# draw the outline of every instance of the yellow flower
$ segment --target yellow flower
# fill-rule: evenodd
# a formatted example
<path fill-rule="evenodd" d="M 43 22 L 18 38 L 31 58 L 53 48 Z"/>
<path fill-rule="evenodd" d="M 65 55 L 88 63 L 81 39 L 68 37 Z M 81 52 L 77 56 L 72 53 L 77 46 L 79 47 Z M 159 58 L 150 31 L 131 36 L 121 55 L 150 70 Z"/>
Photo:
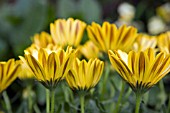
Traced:
<path fill-rule="evenodd" d="M 111 50 L 115 50 L 119 49 L 127 52 L 132 48 L 133 42 L 134 42 L 137 35 L 137 29 L 131 26 L 128 27 L 125 25 L 122 26 L 118 29 L 115 24 L 111 24 L 105 21 L 101 27 L 99 24 L 93 22 L 91 26 L 89 25 L 87 28 L 88 35 L 89 37 L 100 50 L 107 53 L 107 51 L 111 49 Z"/>
<path fill-rule="evenodd" d="M 35 34 L 33 37 L 33 45 L 34 43 L 37 47 L 41 48 L 45 48 L 50 44 L 54 44 L 53 40 L 50 34 L 49 34 L 45 32 L 41 32 L 40 34 Z"/>
<path fill-rule="evenodd" d="M 59 45 L 63 47 L 68 45 L 76 47 L 79 45 L 83 36 L 83 35 L 86 25 L 87 24 L 77 19 L 75 21 L 73 18 L 69 18 L 68 20 L 63 19 L 59 19 L 55 21 L 56 22 L 50 24 L 50 29 L 52 37 L 55 43 L 55 44 Z"/>
<path fill-rule="evenodd" d="M 34 77 L 34 75 L 30 69 L 26 64 L 21 61 L 21 70 L 18 76 L 18 78 L 23 79 L 33 79 Z M 21 55 L 20 57 L 22 57 Z"/>
<path fill-rule="evenodd" d="M 98 58 L 99 52 L 98 46 L 97 48 L 96 45 L 91 41 L 87 41 L 84 45 L 80 47 L 80 52 L 88 59 L 94 58 Z"/>
<path fill-rule="evenodd" d="M 136 39 L 133 45 L 133 50 L 138 51 L 143 51 L 149 48 L 154 48 L 152 49 L 156 48 L 157 42 L 157 40 L 155 36 L 150 36 L 146 34 L 139 34 Z"/>
<path fill-rule="evenodd" d="M 91 59 L 87 62 L 84 60 L 81 61 L 77 58 L 74 63 L 73 68 L 71 69 L 66 77 L 66 80 L 68 84 L 71 88 L 71 89 L 76 90 L 89 90 L 89 89 L 94 87 L 97 84 L 101 77 L 103 70 L 104 66 L 104 62 L 101 61 L 96 58 L 97 59 Z"/>
<path fill-rule="evenodd" d="M 20 71 L 20 64 L 19 62 L 14 60 L 15 59 L 11 59 L 6 62 L 0 62 L 0 93 L 4 90 L 17 78 Z"/>
<path fill-rule="evenodd" d="M 159 54 L 155 55 L 154 49 L 149 48 L 149 49 L 139 52 L 130 51 L 128 55 L 127 53 L 120 51 L 122 50 L 114 51 L 109 50 L 108 54 L 109 54 L 110 61 L 112 65 L 115 69 L 126 82 L 130 85 L 134 92 L 139 93 L 144 93 L 150 88 L 154 85 L 167 74 L 170 70 L 170 55 L 165 54 L 164 52 L 160 52 Z"/>
<path fill-rule="evenodd" d="M 169 32 L 163 33 L 159 35 L 157 39 L 158 39 L 158 46 L 160 50 L 161 51 L 165 52 L 169 54 L 170 52 L 170 30 Z"/>
<path fill-rule="evenodd" d="M 53 47 L 53 51 L 55 49 L 61 48 L 59 46 L 55 45 L 51 36 L 51 35 L 45 32 L 41 32 L 40 34 L 35 34 L 32 39 L 33 40 L 33 44 L 32 42 L 31 46 L 30 46 L 25 50 L 30 52 L 31 52 L 31 51 L 36 49 L 39 50 L 41 48 L 51 48 L 52 49 Z"/>
<path fill-rule="evenodd" d="M 60 49 L 53 51 L 48 49 L 44 49 L 40 48 L 39 50 L 32 51 L 32 53 L 30 53 L 27 51 L 25 51 L 25 58 L 21 57 L 20 58 L 23 62 L 27 64 L 27 65 L 31 70 L 34 74 L 36 79 L 41 82 L 44 86 L 50 89 L 55 88 L 58 82 L 64 78 L 68 73 L 72 66 L 72 62 L 75 56 L 76 51 L 71 48 L 73 47 L 68 47 L 66 51 L 62 50 L 64 49 Z"/>

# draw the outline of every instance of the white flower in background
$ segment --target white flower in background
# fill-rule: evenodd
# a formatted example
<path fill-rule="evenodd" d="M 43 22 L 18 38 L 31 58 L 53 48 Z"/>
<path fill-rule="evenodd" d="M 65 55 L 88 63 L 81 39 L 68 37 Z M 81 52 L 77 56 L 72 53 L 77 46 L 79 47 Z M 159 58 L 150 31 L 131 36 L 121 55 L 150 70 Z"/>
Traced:
<path fill-rule="evenodd" d="M 166 29 L 166 24 L 162 21 L 160 17 L 156 16 L 155 16 L 151 18 L 150 18 L 148 22 L 148 30 L 150 34 L 155 35 L 156 35 L 165 31 Z"/>
<path fill-rule="evenodd" d="M 121 4 L 120 5 L 118 8 L 118 12 L 120 16 L 120 19 L 124 19 L 123 20 L 128 22 L 129 21 L 130 21 L 134 18 L 135 14 L 135 7 L 132 5 L 126 2 L 125 2 Z"/>

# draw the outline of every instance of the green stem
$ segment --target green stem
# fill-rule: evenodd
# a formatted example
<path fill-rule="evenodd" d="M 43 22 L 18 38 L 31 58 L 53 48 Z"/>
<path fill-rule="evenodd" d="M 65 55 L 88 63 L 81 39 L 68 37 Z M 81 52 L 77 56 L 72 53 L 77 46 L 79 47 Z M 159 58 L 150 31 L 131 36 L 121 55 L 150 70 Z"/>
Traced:
<path fill-rule="evenodd" d="M 142 95 L 140 93 L 136 93 L 136 106 L 135 113 L 139 113 L 140 106 L 141 100 Z"/>
<path fill-rule="evenodd" d="M 101 99 L 103 99 L 104 95 L 105 95 L 106 89 L 107 80 L 109 75 L 110 70 L 110 66 L 111 65 L 107 64 L 104 77 L 103 82 L 101 95 Z"/>
<path fill-rule="evenodd" d="M 55 103 L 55 90 L 53 89 L 52 88 L 50 92 L 51 94 L 51 113 L 54 113 Z"/>
<path fill-rule="evenodd" d="M 169 96 L 168 107 L 166 113 L 170 113 L 170 94 Z"/>
<path fill-rule="evenodd" d="M 122 98 L 124 91 L 125 87 L 125 83 L 122 79 L 122 85 L 121 90 L 119 95 L 117 105 L 116 103 L 116 108 L 114 113 L 118 113 L 119 111 L 120 106 L 122 99 Z"/>
<path fill-rule="evenodd" d="M 163 105 L 166 100 L 167 96 L 165 90 L 164 84 L 163 80 L 161 80 L 159 81 L 160 93 L 160 98 L 159 96 L 160 100 L 160 102 L 159 103 L 161 107 L 162 103 Z"/>
<path fill-rule="evenodd" d="M 159 81 L 159 85 L 161 92 L 165 93 L 163 92 L 165 92 L 165 88 L 164 85 L 163 80 L 161 80 Z"/>
<path fill-rule="evenodd" d="M 29 113 L 32 113 L 33 104 L 32 97 L 32 89 L 31 91 L 32 87 L 31 85 L 29 86 L 28 87 L 28 92 L 29 94 L 28 99 L 28 103 Z"/>
<path fill-rule="evenodd" d="M 128 87 L 128 90 L 126 94 L 125 95 L 125 99 L 127 100 L 132 92 L 132 91 L 131 87 Z"/>
<path fill-rule="evenodd" d="M 35 113 L 41 113 L 40 109 L 38 107 L 36 103 L 34 106 Z"/>
<path fill-rule="evenodd" d="M 50 113 L 50 93 L 49 89 L 46 89 L 46 113 Z"/>
<path fill-rule="evenodd" d="M 2 94 L 6 105 L 6 108 L 8 113 L 12 113 L 11 104 L 8 96 L 6 90 L 5 92 L 4 90 Z"/>
<path fill-rule="evenodd" d="M 81 113 L 84 113 L 84 95 L 82 93 L 80 96 L 81 109 Z"/>

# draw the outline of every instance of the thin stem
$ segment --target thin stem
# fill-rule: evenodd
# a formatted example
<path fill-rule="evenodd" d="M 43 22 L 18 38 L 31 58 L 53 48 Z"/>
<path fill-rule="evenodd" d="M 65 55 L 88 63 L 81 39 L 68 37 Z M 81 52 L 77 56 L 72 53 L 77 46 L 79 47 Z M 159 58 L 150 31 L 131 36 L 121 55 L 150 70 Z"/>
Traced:
<path fill-rule="evenodd" d="M 140 93 L 136 93 L 136 106 L 135 113 L 139 113 L 140 106 L 141 100 L 142 95 Z"/>
<path fill-rule="evenodd" d="M 11 104 L 8 96 L 6 90 L 5 92 L 4 90 L 2 94 L 6 105 L 6 108 L 8 113 L 12 113 Z"/>
<path fill-rule="evenodd" d="M 1 94 L 3 93 L 0 93 L 0 106 L 1 105 L 1 103 L 2 99 L 1 100 L 2 95 Z M 0 107 L 1 110 L 1 108 L 3 106 L 1 106 Z"/>
<path fill-rule="evenodd" d="M 35 113 L 41 113 L 40 109 L 38 107 L 36 103 L 34 106 Z"/>
<path fill-rule="evenodd" d="M 84 113 L 84 95 L 82 93 L 80 96 L 81 109 L 81 113 Z"/>
<path fill-rule="evenodd" d="M 106 86 L 109 74 L 110 70 L 110 66 L 111 65 L 107 64 L 104 77 L 103 82 L 101 96 L 101 98 L 102 100 L 106 91 Z"/>
<path fill-rule="evenodd" d="M 121 90 L 119 95 L 117 105 L 116 103 L 116 108 L 114 113 L 118 113 L 119 111 L 120 106 L 122 99 L 122 98 L 124 91 L 125 87 L 125 83 L 122 79 L 122 85 Z"/>
<path fill-rule="evenodd" d="M 170 94 L 169 96 L 168 107 L 166 111 L 166 113 L 170 113 Z"/>
<path fill-rule="evenodd" d="M 166 101 L 167 96 L 165 90 L 164 84 L 163 80 L 160 80 L 159 83 L 160 91 L 160 95 L 163 95 L 161 96 L 160 96 L 160 100 L 159 104 L 161 105 L 164 104 L 165 100 Z"/>
<path fill-rule="evenodd" d="M 128 90 L 126 94 L 125 95 L 125 99 L 127 100 L 132 92 L 132 91 L 131 87 L 128 87 Z"/>
<path fill-rule="evenodd" d="M 53 89 L 50 90 L 51 94 L 51 113 L 54 113 L 55 101 L 55 90 Z"/>
<path fill-rule="evenodd" d="M 159 82 L 159 86 L 161 90 L 161 92 L 163 92 L 164 94 L 165 90 L 165 89 L 163 81 L 164 80 L 160 80 Z"/>
<path fill-rule="evenodd" d="M 32 87 L 31 85 L 29 86 L 28 87 L 28 92 L 29 94 L 28 99 L 28 103 L 29 113 L 32 113 L 33 104 L 32 97 L 32 89 L 31 91 Z"/>
<path fill-rule="evenodd" d="M 46 89 L 46 113 L 50 113 L 50 93 L 49 89 Z"/>

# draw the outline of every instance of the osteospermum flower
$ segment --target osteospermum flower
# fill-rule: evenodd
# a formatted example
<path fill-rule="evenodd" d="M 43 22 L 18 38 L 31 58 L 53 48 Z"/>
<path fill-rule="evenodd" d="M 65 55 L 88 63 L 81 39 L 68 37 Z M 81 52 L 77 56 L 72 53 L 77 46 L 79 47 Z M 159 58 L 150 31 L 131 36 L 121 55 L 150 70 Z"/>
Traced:
<path fill-rule="evenodd" d="M 139 34 L 136 39 L 133 45 L 133 50 L 138 51 L 143 51 L 149 48 L 154 48 L 152 49 L 156 48 L 157 42 L 157 40 L 155 36 L 151 36 L 144 34 Z"/>
<path fill-rule="evenodd" d="M 68 45 L 77 47 L 80 43 L 83 36 L 83 35 L 86 25 L 87 24 L 77 19 L 75 20 L 72 18 L 70 18 L 66 20 L 64 19 L 59 19 L 55 21 L 56 22 L 50 24 L 50 28 L 51 34 L 55 44 L 59 45 L 63 47 Z"/>
<path fill-rule="evenodd" d="M 65 52 L 63 49 L 59 49 L 54 51 L 48 49 L 44 49 L 40 48 L 39 50 L 32 51 L 32 53 L 30 53 L 27 51 L 25 51 L 25 58 L 21 57 L 20 58 L 23 62 L 27 64 L 27 65 L 31 70 L 34 74 L 36 79 L 41 82 L 44 86 L 50 89 L 52 89 L 56 87 L 57 83 L 65 77 L 72 66 L 72 62 L 75 56 L 76 51 L 70 47 L 69 46 Z"/>
<path fill-rule="evenodd" d="M 20 71 L 20 64 L 19 62 L 14 60 L 15 59 L 11 59 L 6 62 L 0 62 L 0 93 L 8 87 L 17 77 Z"/>
<path fill-rule="evenodd" d="M 30 69 L 25 63 L 21 61 L 21 70 L 18 76 L 18 78 L 23 79 L 21 80 L 26 79 L 33 79 L 34 78 L 34 74 L 33 73 Z M 21 57 L 21 56 L 20 55 L 20 57 Z"/>
<path fill-rule="evenodd" d="M 68 84 L 71 88 L 71 89 L 76 90 L 89 90 L 89 89 L 94 87 L 97 84 L 101 77 L 103 70 L 104 66 L 104 62 L 101 61 L 96 58 L 97 59 L 91 59 L 87 62 L 84 60 L 81 61 L 77 58 L 74 63 L 73 68 L 71 69 L 66 77 L 66 80 Z"/>
<path fill-rule="evenodd" d="M 119 49 L 124 51 L 128 51 L 130 50 L 137 35 L 137 29 L 131 26 L 127 27 L 128 26 L 124 25 L 119 28 L 117 28 L 115 24 L 111 24 L 107 22 L 104 22 L 102 26 L 94 22 L 93 22 L 91 26 L 90 24 L 87 28 L 88 35 L 89 37 L 100 50 L 107 53 L 107 51 L 111 49 L 111 50 L 115 50 Z"/>
<path fill-rule="evenodd" d="M 158 46 L 160 50 L 161 51 L 165 52 L 169 54 L 170 52 L 170 30 L 169 32 L 163 33 L 159 35 L 157 39 L 158 39 Z"/>
<path fill-rule="evenodd" d="M 33 37 L 33 44 L 40 48 L 45 48 L 50 44 L 54 44 L 53 40 L 50 34 L 46 33 L 47 32 L 42 32 L 39 34 L 35 34 Z"/>
<path fill-rule="evenodd" d="M 96 45 L 91 41 L 87 41 L 84 45 L 80 47 L 80 52 L 88 59 L 94 58 L 98 58 L 99 52 L 98 46 L 97 48 Z"/>
<path fill-rule="evenodd" d="M 122 50 L 114 51 L 114 52 L 110 50 L 108 52 L 110 60 L 112 65 L 115 69 L 126 82 L 130 85 L 134 92 L 139 93 L 144 93 L 150 88 L 154 85 L 167 74 L 170 70 L 170 55 L 164 54 L 166 53 L 160 52 L 159 54 L 155 55 L 155 53 L 153 49 L 149 48 L 149 49 L 139 52 L 130 51 L 128 55 L 127 53 L 120 51 Z"/>

